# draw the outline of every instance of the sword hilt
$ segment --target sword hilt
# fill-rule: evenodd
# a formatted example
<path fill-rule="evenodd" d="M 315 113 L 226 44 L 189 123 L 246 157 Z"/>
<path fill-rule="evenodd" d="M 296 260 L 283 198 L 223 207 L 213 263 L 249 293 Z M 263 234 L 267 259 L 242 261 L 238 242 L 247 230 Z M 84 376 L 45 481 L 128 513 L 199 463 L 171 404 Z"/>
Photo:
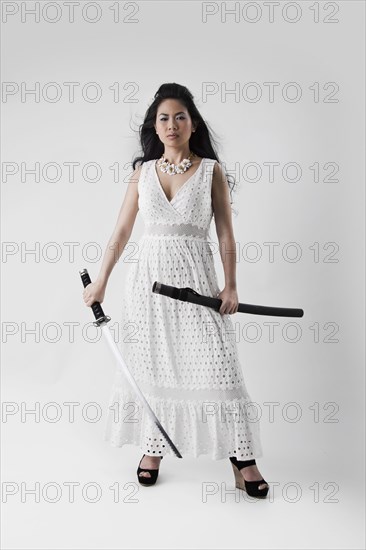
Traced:
<path fill-rule="evenodd" d="M 100 302 L 95 301 L 91 306 L 93 312 L 96 320 L 93 324 L 98 327 L 103 323 L 108 323 L 111 319 L 110 317 L 105 315 Z M 84 288 L 88 286 L 92 282 L 89 274 L 86 268 L 79 272 Z"/>

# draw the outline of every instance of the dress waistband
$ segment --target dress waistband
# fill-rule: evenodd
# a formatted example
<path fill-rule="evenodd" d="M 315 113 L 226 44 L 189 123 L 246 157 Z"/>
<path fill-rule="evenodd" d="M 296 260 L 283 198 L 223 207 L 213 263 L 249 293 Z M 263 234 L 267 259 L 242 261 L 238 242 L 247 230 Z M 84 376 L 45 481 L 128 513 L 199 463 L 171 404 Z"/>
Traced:
<path fill-rule="evenodd" d="M 175 224 L 171 225 L 167 224 L 145 224 L 145 230 L 143 236 L 148 236 L 152 235 L 159 236 L 183 236 L 190 237 L 207 238 L 208 234 L 208 231 L 192 224 L 188 223 L 183 223 L 181 224 Z"/>

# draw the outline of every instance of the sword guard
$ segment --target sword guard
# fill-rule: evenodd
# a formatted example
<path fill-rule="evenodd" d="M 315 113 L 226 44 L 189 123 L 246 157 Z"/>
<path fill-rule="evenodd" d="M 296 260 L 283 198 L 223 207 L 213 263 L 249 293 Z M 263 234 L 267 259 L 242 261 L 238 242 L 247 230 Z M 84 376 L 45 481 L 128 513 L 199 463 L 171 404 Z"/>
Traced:
<path fill-rule="evenodd" d="M 187 301 L 187 296 L 188 292 L 190 292 L 198 296 L 199 296 L 199 293 L 189 287 L 186 287 L 179 289 L 180 300 L 185 301 Z"/>
<path fill-rule="evenodd" d="M 173 287 L 171 291 L 171 297 L 175 299 L 178 299 L 182 301 L 188 301 L 187 299 L 188 295 L 188 291 L 196 295 L 200 295 L 196 291 L 189 287 L 180 288 L 174 287 Z"/>
<path fill-rule="evenodd" d="M 109 322 L 112 319 L 107 315 L 103 315 L 105 316 L 100 317 L 95 321 L 93 323 L 94 326 L 99 327 L 100 327 L 101 324 Z"/>

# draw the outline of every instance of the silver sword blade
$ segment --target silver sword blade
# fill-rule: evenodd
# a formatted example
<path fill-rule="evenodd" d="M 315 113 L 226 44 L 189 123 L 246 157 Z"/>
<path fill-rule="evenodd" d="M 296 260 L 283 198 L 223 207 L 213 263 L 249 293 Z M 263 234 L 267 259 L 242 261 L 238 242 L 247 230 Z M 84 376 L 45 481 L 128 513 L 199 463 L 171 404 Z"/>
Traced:
<path fill-rule="evenodd" d="M 106 322 L 102 322 L 99 326 L 100 326 L 112 352 L 119 365 L 121 371 L 132 387 L 151 418 L 158 428 L 177 457 L 182 458 L 182 456 L 164 429 L 137 384 L 132 374 L 126 364 L 118 347 Z"/>

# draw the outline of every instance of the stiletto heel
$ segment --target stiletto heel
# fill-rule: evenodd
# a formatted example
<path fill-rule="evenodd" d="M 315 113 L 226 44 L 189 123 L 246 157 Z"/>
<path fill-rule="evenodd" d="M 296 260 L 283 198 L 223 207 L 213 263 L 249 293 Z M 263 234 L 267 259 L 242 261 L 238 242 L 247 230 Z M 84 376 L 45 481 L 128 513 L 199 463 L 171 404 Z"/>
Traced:
<path fill-rule="evenodd" d="M 153 469 L 141 468 L 140 466 L 141 462 L 145 455 L 143 455 L 140 461 L 137 471 L 137 475 L 139 483 L 144 486 L 150 486 L 155 484 L 158 477 L 159 471 L 159 469 Z M 149 472 L 151 477 L 142 476 L 138 475 L 142 472 Z M 161 461 L 163 458 L 163 456 L 160 456 Z"/>
<path fill-rule="evenodd" d="M 264 479 L 253 481 L 246 481 L 240 471 L 242 469 L 249 466 L 256 465 L 255 459 L 252 459 L 244 461 L 239 461 L 234 457 L 230 457 L 235 478 L 236 489 L 237 488 L 241 489 L 247 492 L 249 496 L 255 497 L 262 498 L 266 497 L 269 489 L 268 483 Z M 266 483 L 267 487 L 260 489 L 259 490 L 259 486 Z"/>

